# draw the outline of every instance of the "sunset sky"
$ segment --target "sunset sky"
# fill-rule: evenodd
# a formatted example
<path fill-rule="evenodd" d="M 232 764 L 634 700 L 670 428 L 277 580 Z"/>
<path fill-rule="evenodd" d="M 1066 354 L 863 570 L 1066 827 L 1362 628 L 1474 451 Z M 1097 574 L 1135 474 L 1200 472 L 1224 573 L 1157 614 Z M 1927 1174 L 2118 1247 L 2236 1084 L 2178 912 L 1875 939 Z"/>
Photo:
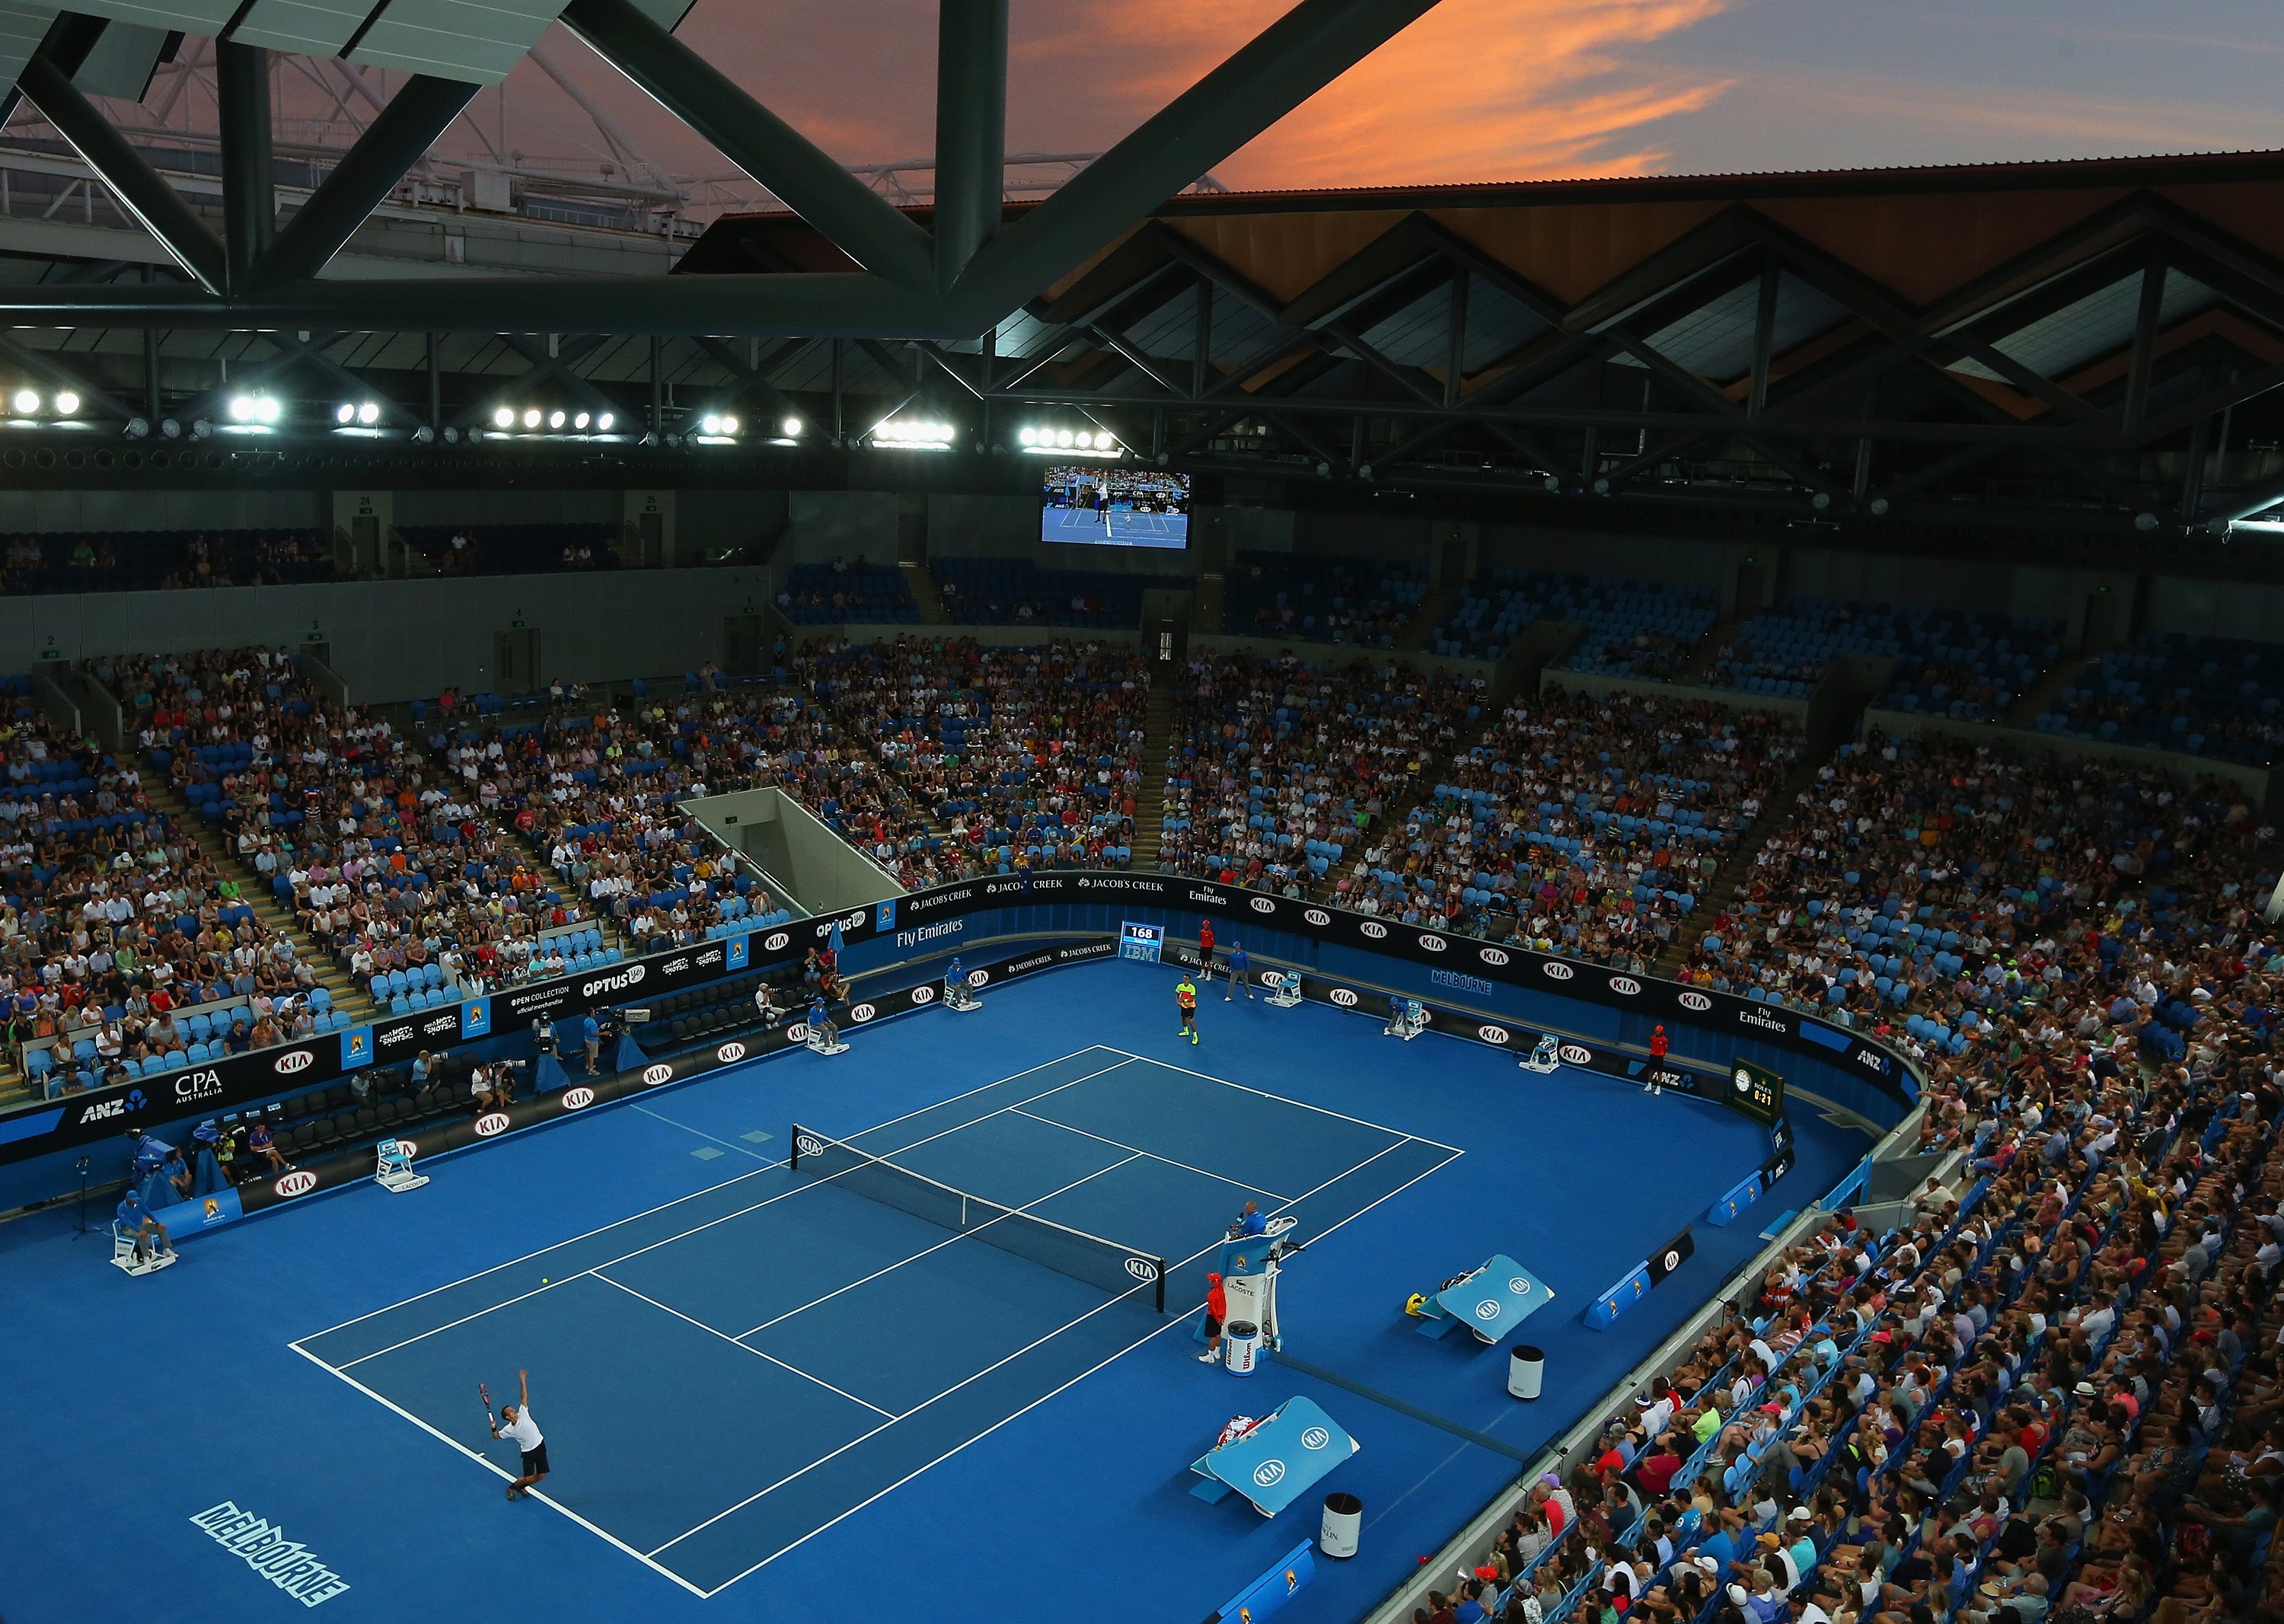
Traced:
<path fill-rule="evenodd" d="M 1449 0 L 1215 173 L 1237 189 L 1932 163 L 2284 146 L 2284 7 L 2267 0 Z M 933 148 L 933 0 L 698 0 L 681 35 L 837 156 L 849 162 L 923 156 Z M 1096 150 L 1106 147 L 1285 9 L 1286 0 L 1014 0 L 1010 149 Z M 686 175 L 724 167 L 558 28 L 547 46 L 667 168 Z M 510 82 L 509 142 L 536 155 L 602 152 L 591 126 L 528 63 Z M 497 105 L 487 95 L 475 110 L 490 129 Z"/>

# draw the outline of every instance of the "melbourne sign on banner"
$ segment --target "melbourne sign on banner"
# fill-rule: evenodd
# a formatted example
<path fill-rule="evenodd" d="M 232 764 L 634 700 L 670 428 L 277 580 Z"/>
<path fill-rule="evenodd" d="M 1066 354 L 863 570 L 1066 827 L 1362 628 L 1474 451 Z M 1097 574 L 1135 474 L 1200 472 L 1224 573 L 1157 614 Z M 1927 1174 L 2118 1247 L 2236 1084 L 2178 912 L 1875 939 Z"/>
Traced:
<path fill-rule="evenodd" d="M 1115 932 L 1119 910 L 1161 909 L 1189 935 L 1199 917 L 1216 918 L 1224 941 L 1250 927 L 1435 966 L 1437 984 L 1473 992 L 1474 981 L 1529 988 L 1775 1044 L 1843 1066 L 1901 1103 L 1917 1098 L 1919 1080 L 1902 1058 L 1874 1042 L 1788 1009 L 1311 903 L 1164 874 L 1065 870 L 1027 878 L 1003 876 L 958 882 L 873 906 L 770 926 L 489 995 L 478 1027 L 468 1027 L 465 1004 L 378 1020 L 356 1051 L 379 1065 L 403 1064 L 418 1052 L 526 1031 L 536 1019 L 559 1019 L 593 1009 L 638 1003 L 732 973 L 797 961 L 839 929 L 849 945 L 889 934 L 902 947 L 960 941 L 957 921 L 1008 909 L 1104 907 L 1107 920 L 1052 920 L 1044 928 Z M 0 1163 L 107 1137 L 122 1128 L 249 1102 L 342 1074 L 347 1033 L 279 1050 L 264 1050 L 0 1115 Z"/>

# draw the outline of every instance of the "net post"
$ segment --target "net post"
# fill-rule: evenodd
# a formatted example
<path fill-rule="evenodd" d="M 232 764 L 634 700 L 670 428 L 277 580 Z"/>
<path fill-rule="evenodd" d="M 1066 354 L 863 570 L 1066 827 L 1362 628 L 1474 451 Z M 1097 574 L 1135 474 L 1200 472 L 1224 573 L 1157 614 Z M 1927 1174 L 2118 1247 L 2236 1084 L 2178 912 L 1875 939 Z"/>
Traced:
<path fill-rule="evenodd" d="M 1166 1313 L 1166 1265 L 1163 1258 L 1156 1259 L 1155 1300 L 1155 1311 L 1162 1316 Z"/>
<path fill-rule="evenodd" d="M 800 1167 L 802 1130 L 797 1122 L 792 1128 L 789 1168 L 797 1171 Z"/>

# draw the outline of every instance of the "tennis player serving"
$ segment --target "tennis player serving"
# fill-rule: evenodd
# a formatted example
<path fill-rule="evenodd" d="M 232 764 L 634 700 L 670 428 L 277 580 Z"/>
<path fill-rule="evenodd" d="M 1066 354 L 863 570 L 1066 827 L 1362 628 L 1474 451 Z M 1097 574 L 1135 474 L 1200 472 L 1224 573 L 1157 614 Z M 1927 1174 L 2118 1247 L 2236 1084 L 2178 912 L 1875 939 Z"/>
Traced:
<path fill-rule="evenodd" d="M 530 1412 L 528 1371 L 519 1370 L 520 1404 L 502 1406 L 500 1423 L 492 1426 L 492 1437 L 512 1440 L 521 1452 L 521 1474 L 511 1483 L 505 1493 L 509 1501 L 527 1493 L 548 1475 L 550 1468 L 544 1437 Z"/>

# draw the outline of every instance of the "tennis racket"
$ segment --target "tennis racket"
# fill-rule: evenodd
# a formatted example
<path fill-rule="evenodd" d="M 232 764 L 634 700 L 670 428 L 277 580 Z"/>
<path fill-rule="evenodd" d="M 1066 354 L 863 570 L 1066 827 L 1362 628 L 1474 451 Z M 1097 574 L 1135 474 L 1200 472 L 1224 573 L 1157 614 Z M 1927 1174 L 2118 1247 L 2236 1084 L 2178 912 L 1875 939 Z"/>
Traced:
<path fill-rule="evenodd" d="M 487 1384 L 480 1380 L 479 1386 L 480 1396 L 487 1417 L 488 1425 L 491 1431 L 497 1432 L 497 1419 L 494 1414 Z"/>

